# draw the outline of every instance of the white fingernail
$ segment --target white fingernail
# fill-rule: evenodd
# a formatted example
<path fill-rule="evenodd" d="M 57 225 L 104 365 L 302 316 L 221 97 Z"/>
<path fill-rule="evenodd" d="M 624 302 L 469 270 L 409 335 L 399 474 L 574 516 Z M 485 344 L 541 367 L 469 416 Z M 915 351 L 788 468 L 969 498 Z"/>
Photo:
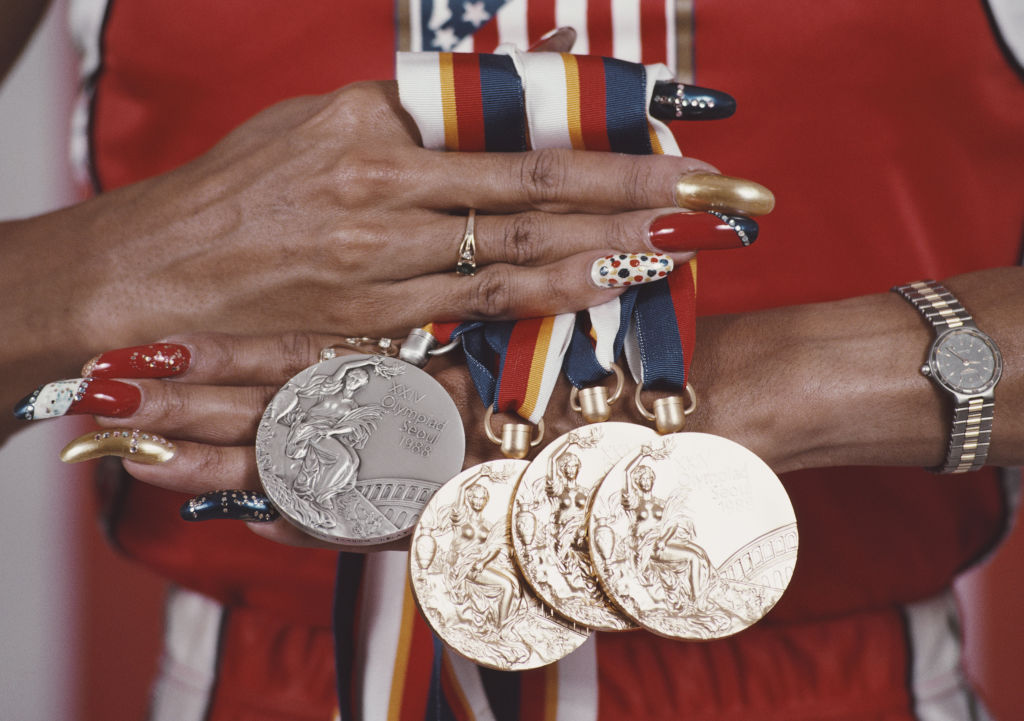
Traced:
<path fill-rule="evenodd" d="M 604 288 L 616 288 L 652 282 L 663 279 L 673 270 L 674 264 L 671 256 L 655 253 L 619 253 L 601 257 L 591 265 L 591 278 L 595 285 Z"/>

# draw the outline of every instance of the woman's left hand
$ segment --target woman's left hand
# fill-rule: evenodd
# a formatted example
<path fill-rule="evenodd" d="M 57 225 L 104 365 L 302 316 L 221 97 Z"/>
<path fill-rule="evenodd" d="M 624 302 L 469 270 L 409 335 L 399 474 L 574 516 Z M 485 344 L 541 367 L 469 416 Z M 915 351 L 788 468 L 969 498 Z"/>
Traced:
<path fill-rule="evenodd" d="M 345 344 L 342 336 L 302 333 L 273 336 L 238 336 L 204 333 L 176 336 L 154 344 L 104 353 L 86 364 L 82 375 L 93 380 L 60 382 L 85 386 L 67 391 L 83 397 L 75 403 L 94 412 L 100 429 L 72 441 L 61 456 L 71 462 L 107 455 L 123 456 L 125 469 L 139 481 L 197 497 L 182 512 L 195 519 L 226 518 L 245 520 L 256 534 L 288 545 L 327 546 L 276 515 L 273 507 L 263 501 L 254 448 L 257 427 L 268 403 L 290 378 L 318 361 L 321 349 Z M 467 427 L 467 466 L 501 455 L 479 430 L 484 411 L 458 353 L 432 358 L 428 369 L 453 398 Z M 220 494 L 225 488 L 237 492 L 233 497 Z M 53 395 L 46 385 L 41 395 Z"/>

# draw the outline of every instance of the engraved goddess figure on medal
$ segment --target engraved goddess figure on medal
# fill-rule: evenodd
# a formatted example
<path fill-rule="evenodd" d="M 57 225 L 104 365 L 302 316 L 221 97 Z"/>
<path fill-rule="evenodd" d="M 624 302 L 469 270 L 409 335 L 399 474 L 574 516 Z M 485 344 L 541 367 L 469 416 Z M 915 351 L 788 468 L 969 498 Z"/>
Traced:
<path fill-rule="evenodd" d="M 626 614 L 648 630 L 673 638 L 704 640 L 735 634 L 763 617 L 780 598 L 792 575 L 798 544 L 795 516 L 783 487 L 767 465 L 748 450 L 729 440 L 699 432 L 667 435 L 659 445 L 647 443 L 615 465 L 596 491 L 588 522 L 591 557 L 603 588 Z"/>
<path fill-rule="evenodd" d="M 513 486 L 527 462 L 508 458 L 479 465 L 462 472 L 438 491 L 428 504 L 414 532 L 410 565 L 412 588 L 418 604 L 430 626 L 449 647 L 478 664 L 501 670 L 523 670 L 548 664 L 573 651 L 588 635 L 553 615 L 532 594 L 518 575 L 508 542 L 509 523 L 507 510 Z"/>
<path fill-rule="evenodd" d="M 333 528 L 336 524 L 332 516 L 333 502 L 340 495 L 354 487 L 360 461 L 357 451 L 362 449 L 384 413 L 379 404 L 359 405 L 353 396 L 370 381 L 369 365 L 381 377 L 390 378 L 402 373 L 405 368 L 384 366 L 382 358 L 372 357 L 366 361 L 339 367 L 333 374 L 312 374 L 304 384 L 283 388 L 294 396 L 272 420 L 288 427 L 285 451 L 286 457 L 302 461 L 292 486 L 295 496 L 304 503 L 296 504 L 296 511 L 304 522 L 323 529 Z M 311 405 L 304 410 L 299 401 L 308 398 L 314 399 Z"/>
<path fill-rule="evenodd" d="M 686 491 L 675 492 L 667 501 L 652 494 L 656 474 L 651 467 L 641 462 L 649 458 L 665 458 L 664 453 L 647 445 L 635 459 L 627 464 L 625 472 L 627 482 L 621 493 L 621 505 L 630 517 L 630 547 L 638 577 L 654 598 L 664 601 L 672 608 L 680 612 L 695 611 L 708 614 L 712 618 L 724 612 L 708 600 L 708 590 L 715 573 L 707 553 L 696 541 L 695 521 L 686 513 Z"/>
<path fill-rule="evenodd" d="M 466 444 L 461 419 L 453 400 L 438 382 L 410 362 L 377 355 L 350 354 L 329 358 L 297 374 L 282 388 L 267 407 L 257 431 L 256 451 L 258 472 L 265 491 L 282 516 L 311 535 L 336 544 L 367 546 L 385 544 L 408 534 L 432 494 L 461 468 Z"/>
<path fill-rule="evenodd" d="M 521 477 L 514 492 L 511 511 L 513 526 L 512 542 L 515 558 L 526 580 L 542 600 L 568 619 L 595 630 L 616 631 L 633 629 L 637 625 L 615 608 L 598 583 L 590 557 L 586 521 L 591 495 L 609 468 L 632 446 L 657 436 L 653 430 L 632 424 L 606 421 L 581 427 L 561 436 L 540 452 Z"/>

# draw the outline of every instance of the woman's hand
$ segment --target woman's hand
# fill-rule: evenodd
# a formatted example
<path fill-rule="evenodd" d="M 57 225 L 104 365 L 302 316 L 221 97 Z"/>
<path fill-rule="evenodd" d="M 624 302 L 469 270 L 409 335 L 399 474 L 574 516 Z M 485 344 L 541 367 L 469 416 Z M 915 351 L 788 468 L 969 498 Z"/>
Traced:
<path fill-rule="evenodd" d="M 317 362 L 322 348 L 338 345 L 345 341 L 341 336 L 295 333 L 278 336 L 232 336 L 221 334 L 197 334 L 177 336 L 160 343 L 104 353 L 88 362 L 81 375 L 93 378 L 79 391 L 82 381 L 67 381 L 86 407 L 117 415 L 97 415 L 99 429 L 70 443 L 61 457 L 72 462 L 108 455 L 123 456 L 126 470 L 139 481 L 202 498 L 192 503 L 200 518 L 229 518 L 247 520 L 256 534 L 291 545 L 326 546 L 283 520 L 263 521 L 277 516 L 274 510 L 260 500 L 263 490 L 259 480 L 254 449 L 256 430 L 267 405 L 283 384 L 300 371 Z M 496 447 L 485 439 L 479 426 L 484 412 L 458 352 L 433 359 L 427 367 L 452 396 L 467 425 L 467 466 L 501 455 Z M 225 498 L 216 492 L 229 488 L 239 492 Z M 50 391 L 44 390 L 39 398 L 50 397 Z M 183 516 L 196 515 L 184 508 Z"/>
<path fill-rule="evenodd" d="M 350 335 L 395 335 L 432 320 L 526 317 L 580 309 L 610 299 L 622 289 L 602 286 L 597 262 L 610 252 L 665 252 L 678 260 L 697 248 L 744 245 L 752 236 L 702 211 L 713 206 L 727 212 L 750 212 L 747 190 L 764 199 L 766 191 L 755 184 L 706 174 L 711 167 L 695 159 L 557 150 L 516 153 L 441 153 L 420 148 L 417 129 L 401 107 L 394 82 L 365 82 L 322 96 L 299 97 L 277 104 L 244 123 L 203 156 L 169 173 L 109 192 L 74 207 L 40 217 L 0 224 L 0 322 L 8 339 L 0 353 L 0 376 L 19 387 L 69 373 L 68 362 L 109 347 L 128 346 L 173 333 L 213 329 L 234 333 L 280 333 L 295 329 Z M 469 278 L 454 272 L 470 209 L 476 209 L 477 273 Z M 749 232 L 752 220 L 739 218 Z"/>

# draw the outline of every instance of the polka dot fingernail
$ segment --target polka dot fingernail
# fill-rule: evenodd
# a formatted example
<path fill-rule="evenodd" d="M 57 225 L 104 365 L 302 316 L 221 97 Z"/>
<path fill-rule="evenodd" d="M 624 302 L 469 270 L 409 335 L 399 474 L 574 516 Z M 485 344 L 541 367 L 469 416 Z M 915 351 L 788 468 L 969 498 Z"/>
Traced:
<path fill-rule="evenodd" d="M 595 261 L 591 268 L 591 279 L 598 287 L 607 288 L 625 287 L 662 280 L 673 270 L 674 265 L 672 259 L 666 255 L 654 253 L 618 253 L 604 256 Z"/>

